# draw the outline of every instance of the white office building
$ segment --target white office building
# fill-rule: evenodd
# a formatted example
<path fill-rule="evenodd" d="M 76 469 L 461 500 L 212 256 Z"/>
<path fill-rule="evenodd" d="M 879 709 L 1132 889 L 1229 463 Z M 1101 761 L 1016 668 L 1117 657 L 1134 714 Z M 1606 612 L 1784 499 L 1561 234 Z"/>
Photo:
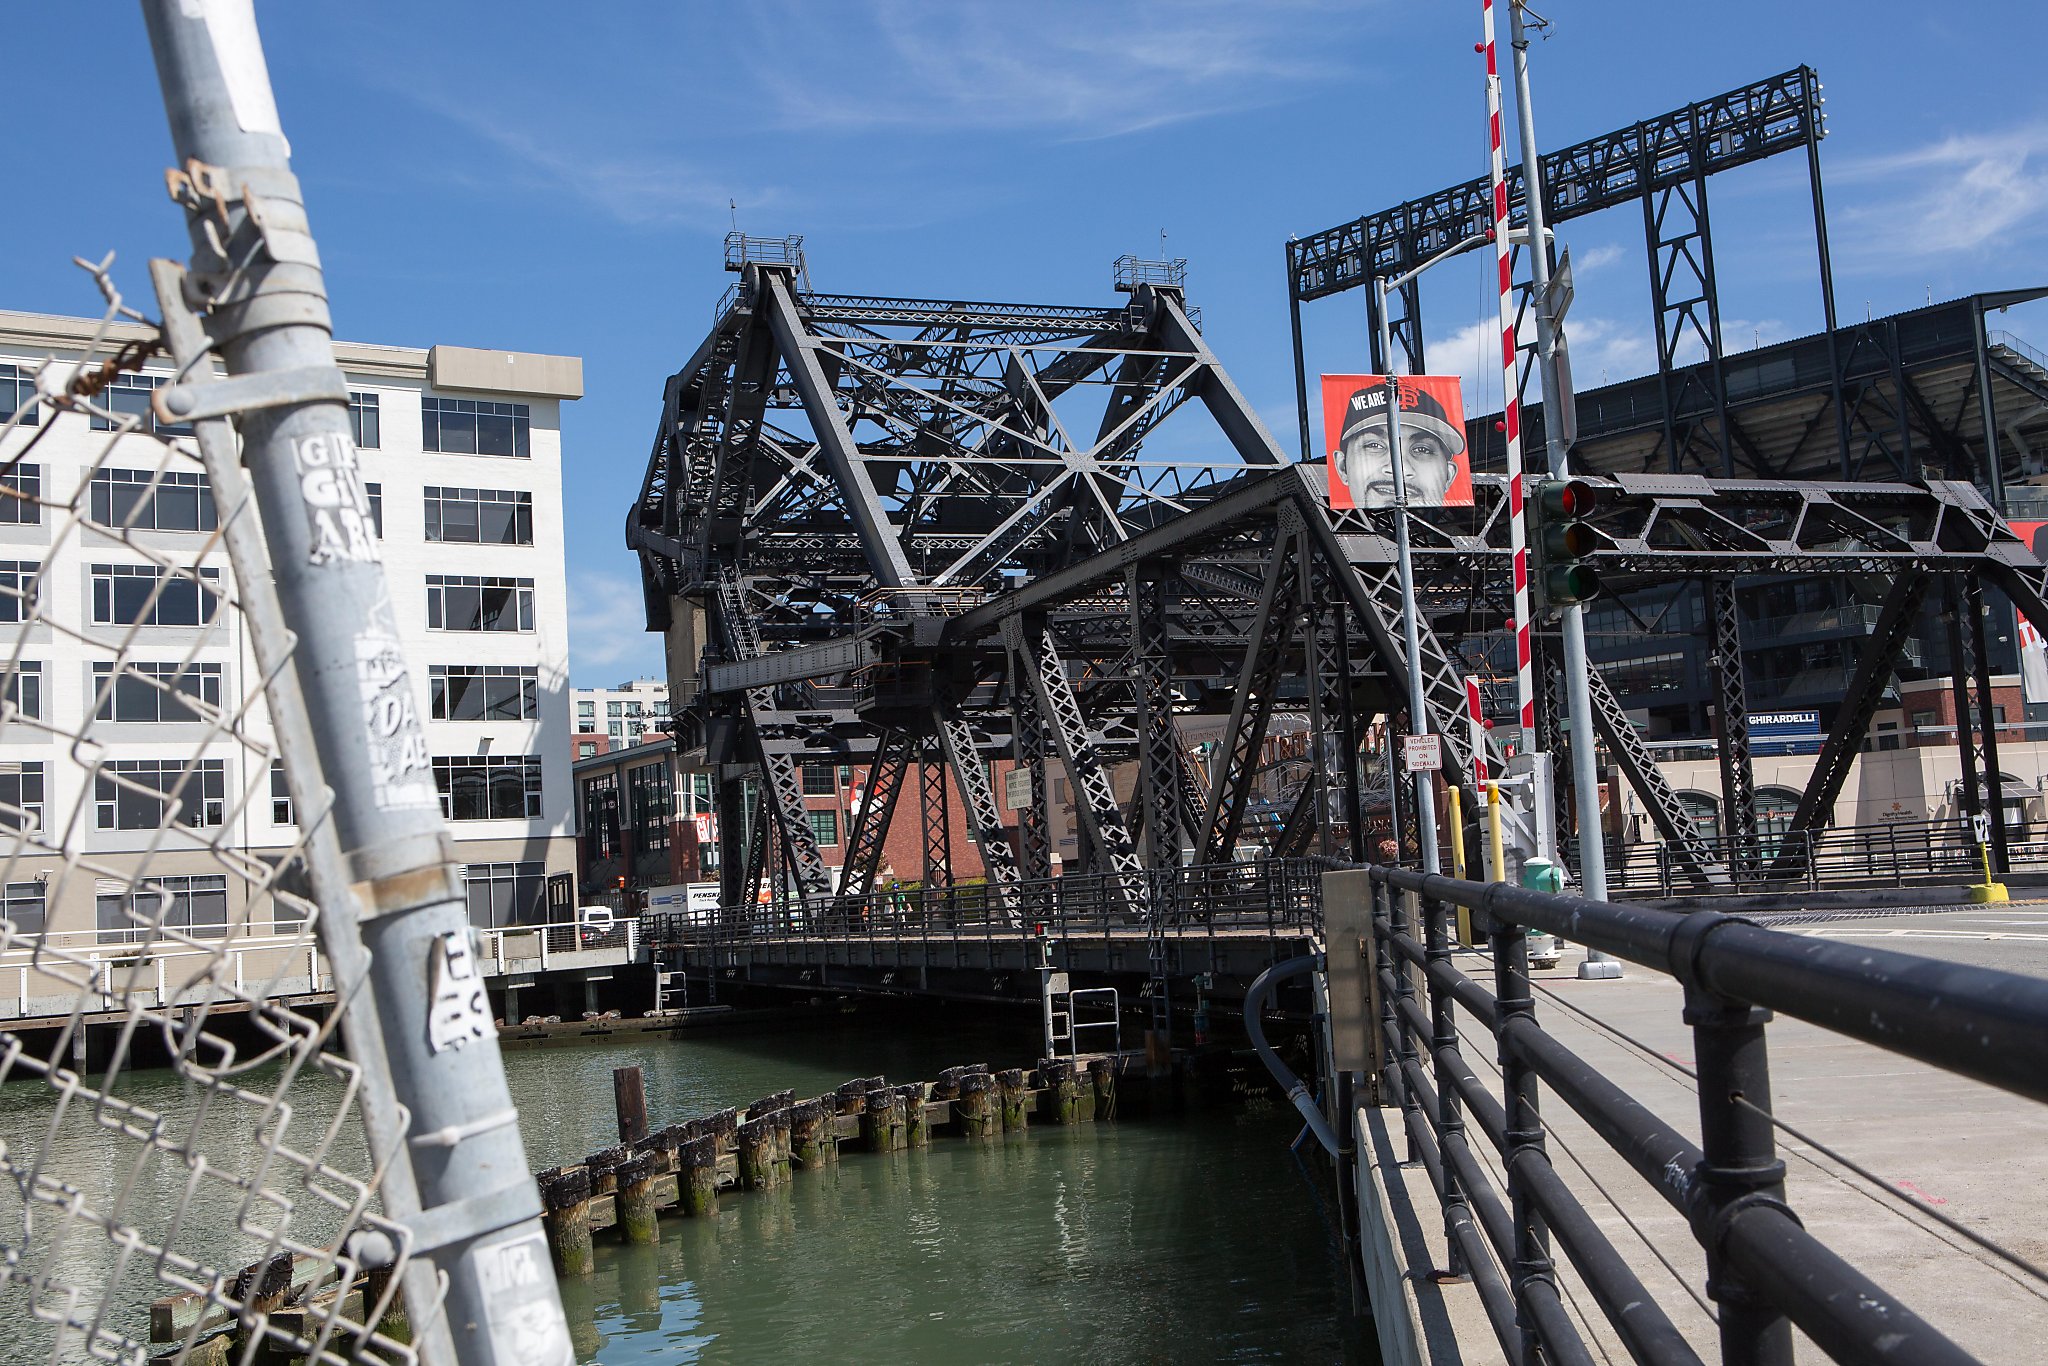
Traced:
<path fill-rule="evenodd" d="M 0 629 L 15 649 L 0 652 L 8 708 L 0 722 L 0 813 L 16 824 L 48 814 L 38 846 L 13 848 L 6 873 L 7 914 L 21 930 L 118 932 L 123 924 L 118 881 L 49 876 L 68 854 L 104 868 L 147 852 L 149 877 L 180 899 L 168 922 L 204 929 L 239 919 L 247 884 L 222 874 L 220 856 L 160 839 L 164 805 L 146 790 L 204 746 L 200 791 L 179 816 L 185 826 L 231 826 L 221 845 L 260 857 L 295 840 L 281 772 L 271 774 L 273 800 L 237 801 L 261 776 L 231 771 L 248 760 L 245 746 L 208 741 L 209 729 L 180 697 L 231 706 L 259 685 L 238 612 L 219 610 L 204 585 L 233 589 L 224 549 L 204 553 L 201 583 L 159 580 L 150 555 L 189 565 L 202 552 L 218 519 L 204 476 L 165 468 L 161 441 L 136 433 L 109 439 L 110 422 L 41 405 L 0 447 L 0 480 L 25 496 L 0 497 L 0 590 L 34 591 L 37 621 Z M 440 346 L 424 349 L 337 343 L 362 467 L 437 785 L 469 887 L 472 920 L 483 926 L 543 918 L 553 877 L 556 904 L 571 903 L 575 857 L 561 449 L 561 404 L 582 395 L 580 359 Z M 99 321 L 0 310 L 0 418 L 36 399 L 32 376 L 45 357 L 79 355 Z M 147 413 L 151 391 L 170 377 L 166 361 L 115 379 L 99 401 L 123 413 Z M 72 756 L 73 737 L 85 735 L 101 763 L 97 775 Z M 134 528 L 118 538 L 73 520 L 66 501 L 96 523 Z M 141 327 L 119 327 L 112 344 L 149 336 Z M 39 887 L 62 888 L 52 904 L 35 904 Z M 19 597 L 0 619 L 22 622 Z M 266 736 L 260 715 L 241 729 Z"/>
<path fill-rule="evenodd" d="M 583 759 L 642 742 L 649 734 L 666 734 L 669 722 L 669 692 L 667 680 L 643 678 L 623 683 L 614 688 L 572 689 L 577 759 Z"/>

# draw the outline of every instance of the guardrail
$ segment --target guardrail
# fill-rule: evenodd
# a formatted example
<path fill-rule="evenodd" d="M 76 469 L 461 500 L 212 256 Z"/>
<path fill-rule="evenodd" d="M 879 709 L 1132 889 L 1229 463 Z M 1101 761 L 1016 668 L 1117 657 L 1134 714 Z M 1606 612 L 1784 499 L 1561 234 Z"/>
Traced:
<path fill-rule="evenodd" d="M 1509 1361 L 1590 1361 L 1551 1277 L 1553 1235 L 1636 1362 L 1697 1363 L 1699 1359 L 1563 1181 L 1546 1155 L 1536 1087 L 1544 1083 L 1685 1218 L 1706 1255 L 1724 1366 L 1791 1362 L 1793 1323 L 1836 1359 L 1938 1366 L 1975 1360 L 1806 1231 L 1788 1204 L 1770 1116 L 1766 1025 L 1774 1011 L 2037 1101 L 2048 1101 L 2048 980 L 1777 932 L 1720 912 L 1677 913 L 1377 867 L 1367 870 L 1373 905 L 1369 969 L 1379 985 L 1378 1069 L 1401 1108 L 1409 1141 L 1438 1195 L 1449 1242 L 1468 1270 Z M 1528 977 L 1526 930 L 1544 930 L 1676 977 L 1685 989 L 1685 1019 L 1693 1028 L 1702 1141 L 1696 1146 L 1541 1028 Z M 1451 966 L 1454 905 L 1479 913 L 1493 954 L 1493 990 Z M 1503 1077 L 1501 1095 L 1490 1094 L 1461 1056 L 1458 1010 L 1494 1037 Z M 1467 1121 L 1500 1153 L 1507 1198 L 1504 1204 L 1475 1155 Z"/>
<path fill-rule="evenodd" d="M 615 949 L 624 950 L 629 961 L 637 956 L 641 943 L 641 917 L 615 919 L 608 928 L 600 929 L 578 921 L 549 922 L 532 925 L 510 925 L 477 931 L 479 956 L 491 975 L 501 975 L 517 962 L 537 962 L 539 971 L 556 966 L 556 960 L 567 954 Z"/>
<path fill-rule="evenodd" d="M 858 897 L 831 895 L 701 911 L 651 912 L 644 916 L 646 942 L 655 947 L 735 947 L 787 940 L 875 941 L 900 940 L 974 942 L 1034 936 L 1060 940 L 1146 931 L 1148 913 L 1158 918 L 1168 938 L 1230 931 L 1311 932 L 1320 927 L 1320 862 L 1307 859 L 1272 859 L 1255 862 L 1149 870 L 1133 875 L 1075 875 L 1014 883 L 1015 913 L 1008 911 L 995 886 L 980 883 L 891 888 Z"/>
<path fill-rule="evenodd" d="M 1725 886 L 1701 887 L 1692 862 L 1669 843 L 1648 842 L 1611 846 L 1608 852 L 1608 886 L 1616 894 L 1665 896 L 1839 887 L 1901 886 L 1960 877 L 1965 883 L 1982 880 L 1982 857 L 1966 822 L 1958 819 L 1761 833 L 1752 838 L 1714 837 L 1700 841 L 1710 861 L 1727 870 L 1729 881 Z"/>

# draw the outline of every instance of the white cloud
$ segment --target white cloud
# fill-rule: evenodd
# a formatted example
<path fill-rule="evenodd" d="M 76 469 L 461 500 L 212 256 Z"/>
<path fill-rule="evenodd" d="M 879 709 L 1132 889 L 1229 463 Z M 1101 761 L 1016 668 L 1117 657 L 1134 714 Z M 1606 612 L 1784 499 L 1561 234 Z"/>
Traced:
<path fill-rule="evenodd" d="M 1622 259 L 1625 251 L 1619 244 L 1609 243 L 1594 246 L 1581 253 L 1574 253 L 1571 257 L 1574 275 L 1585 274 L 1601 270 Z"/>
<path fill-rule="evenodd" d="M 1041 131 L 1072 138 L 1108 137 L 1292 99 L 1305 83 L 1327 80 L 1343 71 L 1332 44 L 1303 44 L 1313 13 L 1360 7 L 1340 0 L 1246 6 L 1221 0 L 1105 5 L 1096 0 L 1023 6 L 970 2 L 941 7 L 907 0 L 881 0 L 867 12 L 880 59 L 859 83 L 819 80 L 818 71 L 851 38 L 842 25 L 815 22 L 812 6 L 783 6 L 755 77 L 775 102 L 780 124 L 791 129 L 842 131 L 885 127 Z"/>
<path fill-rule="evenodd" d="M 1953 255 L 1979 255 L 2042 235 L 2043 216 L 2048 214 L 2048 122 L 1956 136 L 1893 154 L 1852 160 L 1831 170 L 1830 178 L 1836 183 L 1877 187 L 1841 215 L 1849 228 L 1834 235 L 1850 251 L 1875 263 L 1896 264 Z"/>
<path fill-rule="evenodd" d="M 641 587 L 636 579 L 602 571 L 582 569 L 569 574 L 571 674 L 588 686 L 591 670 L 614 670 L 623 664 L 636 675 L 663 676 L 662 636 L 647 631 Z"/>
<path fill-rule="evenodd" d="M 1566 320 L 1565 331 L 1575 388 L 1583 391 L 1655 371 L 1656 365 L 1655 343 L 1649 331 L 1595 316 L 1580 316 L 1576 311 Z M 1458 374 L 1467 417 L 1497 411 L 1502 407 L 1504 387 L 1500 361 L 1500 330 L 1497 322 L 1490 318 L 1428 343 L 1427 355 L 1432 373 Z M 1524 320 L 1522 342 L 1533 342 L 1534 321 Z M 1529 402 L 1541 400 L 1532 392 Z M 1739 348 L 1728 342 L 1731 351 Z"/>

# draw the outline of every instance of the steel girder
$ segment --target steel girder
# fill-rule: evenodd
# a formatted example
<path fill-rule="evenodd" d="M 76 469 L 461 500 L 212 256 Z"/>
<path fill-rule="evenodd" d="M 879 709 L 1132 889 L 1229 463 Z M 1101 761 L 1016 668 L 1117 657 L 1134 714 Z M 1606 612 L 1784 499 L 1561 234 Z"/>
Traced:
<path fill-rule="evenodd" d="M 915 740 L 900 730 L 886 730 L 879 738 L 863 789 L 863 802 L 845 836 L 846 853 L 839 891 L 850 903 L 868 895 L 874 888 L 885 854 L 886 840 L 892 818 L 906 780 Z"/>
<path fill-rule="evenodd" d="M 1705 586 L 1712 643 L 1708 661 L 1716 687 L 1716 721 L 1723 802 L 1723 832 L 1733 838 L 1736 850 L 1745 852 L 1755 847 L 1757 828 L 1755 787 L 1734 580 L 1717 576 Z"/>
<path fill-rule="evenodd" d="M 2005 822 L 2004 781 L 1998 753 L 1999 720 L 1993 696 L 1985 636 L 1987 609 L 1980 582 L 1974 575 L 1961 578 L 1962 614 L 1968 622 L 1968 651 L 1969 671 L 1976 694 L 1981 766 L 1989 801 L 1989 830 L 1994 869 L 1998 874 L 2009 871 L 2008 833 Z"/>
<path fill-rule="evenodd" d="M 1133 694 L 1137 705 L 1142 758 L 1139 787 L 1147 863 L 1154 868 L 1168 868 L 1178 865 L 1184 840 L 1182 789 L 1186 773 L 1184 749 L 1174 719 L 1167 604 L 1174 583 L 1156 567 L 1138 566 L 1131 570 L 1125 587 L 1131 604 Z"/>

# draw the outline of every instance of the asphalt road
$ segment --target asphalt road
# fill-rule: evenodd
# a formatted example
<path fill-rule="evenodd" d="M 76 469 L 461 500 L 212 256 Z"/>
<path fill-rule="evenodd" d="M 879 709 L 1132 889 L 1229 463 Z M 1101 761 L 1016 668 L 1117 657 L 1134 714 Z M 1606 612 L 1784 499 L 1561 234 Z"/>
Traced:
<path fill-rule="evenodd" d="M 1884 947 L 1892 950 L 2048 978 L 2048 902 L 2018 902 L 1996 905 L 1977 905 L 1874 916 L 1863 911 L 1779 926 L 1789 932 Z"/>

